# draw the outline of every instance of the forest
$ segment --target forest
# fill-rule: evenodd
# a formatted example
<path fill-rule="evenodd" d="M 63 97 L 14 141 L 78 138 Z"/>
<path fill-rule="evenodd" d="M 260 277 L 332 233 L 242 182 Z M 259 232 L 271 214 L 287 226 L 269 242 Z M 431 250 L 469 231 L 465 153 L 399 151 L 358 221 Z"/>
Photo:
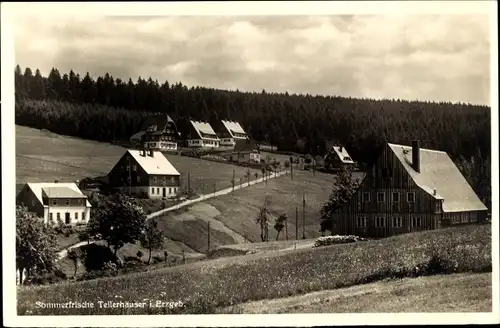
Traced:
<path fill-rule="evenodd" d="M 212 122 L 222 119 L 238 120 L 252 139 L 275 146 L 281 151 L 290 151 L 315 155 L 323 155 L 332 144 L 342 145 L 347 148 L 354 159 L 363 164 L 368 165 L 374 162 L 386 142 L 398 143 L 410 145 L 413 139 L 421 140 L 421 147 L 446 151 L 457 164 L 482 199 L 490 199 L 491 115 L 491 107 L 462 103 L 418 101 L 396 99 L 372 100 L 337 96 L 260 92 L 242 92 L 238 90 L 222 90 L 204 87 L 189 87 L 179 82 L 159 81 L 140 77 L 135 82 L 130 78 L 125 81 L 107 74 L 93 78 L 88 72 L 83 76 L 72 71 L 62 74 L 54 67 L 47 77 L 41 75 L 40 70 L 27 67 L 23 71 L 18 64 L 15 69 L 16 124 L 46 129 L 56 133 L 107 142 L 127 142 L 132 134 L 138 131 L 149 113 L 165 113 L 171 116 L 181 132 L 185 131 L 190 119 Z"/>

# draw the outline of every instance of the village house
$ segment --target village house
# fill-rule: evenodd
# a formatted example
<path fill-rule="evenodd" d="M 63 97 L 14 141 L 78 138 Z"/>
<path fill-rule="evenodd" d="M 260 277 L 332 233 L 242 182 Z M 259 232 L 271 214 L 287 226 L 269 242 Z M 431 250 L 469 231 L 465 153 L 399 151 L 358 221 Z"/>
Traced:
<path fill-rule="evenodd" d="M 61 222 L 66 225 L 76 225 L 85 224 L 89 221 L 91 205 L 86 196 L 80 190 L 75 182 L 56 182 L 47 183 L 26 183 L 18 195 L 16 202 L 27 207 L 29 211 L 35 213 L 44 220 L 45 224 L 53 225 Z"/>
<path fill-rule="evenodd" d="M 247 140 L 248 138 L 247 134 L 242 127 L 239 122 L 226 120 L 221 120 L 220 123 L 216 125 L 217 133 L 220 139 L 220 146 L 223 147 L 231 147 L 231 148 L 235 147 L 237 140 Z"/>
<path fill-rule="evenodd" d="M 177 151 L 177 142 L 180 138 L 180 134 L 174 121 L 168 115 L 162 114 L 155 114 L 147 119 L 139 132 L 133 135 L 130 139 L 131 144 L 139 148 L 143 146 L 147 149 L 150 149 L 164 151 Z"/>
<path fill-rule="evenodd" d="M 230 159 L 232 162 L 245 163 L 260 163 L 261 155 L 259 150 L 255 142 L 255 141 L 247 139 L 237 139 L 233 151 L 230 155 Z"/>
<path fill-rule="evenodd" d="M 487 209 L 478 197 L 446 152 L 426 149 L 420 149 L 419 141 L 414 141 L 411 147 L 394 144 L 387 144 L 381 155 L 365 177 L 360 186 L 348 203 L 334 213 L 333 218 L 333 229 L 335 234 L 353 234 L 366 237 L 384 237 L 416 231 L 437 229 L 450 226 L 482 222 L 487 218 Z"/>
<path fill-rule="evenodd" d="M 187 147 L 198 148 L 218 148 L 220 145 L 220 141 L 217 135 L 210 124 L 205 122 L 201 122 L 190 120 L 189 129 L 186 136 L 187 142 Z"/>
<path fill-rule="evenodd" d="M 332 171 L 340 170 L 343 167 L 350 166 L 354 168 L 356 164 L 351 157 L 344 146 L 332 146 L 328 153 L 325 155 L 324 162 L 325 169 Z"/>
<path fill-rule="evenodd" d="M 175 197 L 179 191 L 180 185 L 180 174 L 175 168 L 160 151 L 148 150 L 144 149 L 140 150 L 130 150 L 129 148 L 108 174 L 108 180 L 109 186 L 122 192 L 141 197 L 153 199 L 159 199 Z"/>

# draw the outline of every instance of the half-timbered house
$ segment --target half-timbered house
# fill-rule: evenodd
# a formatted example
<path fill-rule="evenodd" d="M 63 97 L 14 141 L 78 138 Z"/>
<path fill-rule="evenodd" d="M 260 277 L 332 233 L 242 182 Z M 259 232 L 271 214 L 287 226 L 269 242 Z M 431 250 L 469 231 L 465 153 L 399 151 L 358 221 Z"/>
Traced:
<path fill-rule="evenodd" d="M 177 151 L 177 144 L 180 137 L 180 134 L 175 123 L 170 116 L 162 114 L 155 114 L 148 118 L 143 125 L 138 133 L 134 134 L 130 139 L 131 143 L 138 148 L 144 147 L 147 149 L 166 151 Z"/>
<path fill-rule="evenodd" d="M 426 149 L 421 149 L 418 141 L 414 141 L 411 146 L 392 144 L 387 144 L 381 155 L 371 169 L 366 175 L 361 184 L 349 202 L 336 211 L 333 216 L 333 234 L 353 234 L 366 237 L 384 237 L 404 233 L 425 230 L 437 229 L 450 226 L 482 222 L 486 219 L 487 209 L 478 197 L 446 152 Z"/>
<path fill-rule="evenodd" d="M 125 193 L 151 199 L 159 199 L 175 197 L 178 194 L 180 186 L 180 174 L 176 169 L 160 151 L 146 150 L 134 150 L 128 149 L 108 174 L 108 178 L 109 186 L 115 189 Z"/>

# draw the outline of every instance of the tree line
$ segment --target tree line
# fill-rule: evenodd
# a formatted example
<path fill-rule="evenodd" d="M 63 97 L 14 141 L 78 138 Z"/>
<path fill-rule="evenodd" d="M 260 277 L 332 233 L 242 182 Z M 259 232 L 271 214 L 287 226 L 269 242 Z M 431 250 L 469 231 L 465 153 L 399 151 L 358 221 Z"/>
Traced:
<path fill-rule="evenodd" d="M 398 143 L 410 145 L 412 140 L 419 139 L 423 148 L 445 150 L 461 167 L 470 168 L 475 165 L 490 166 L 491 133 L 491 107 L 461 103 L 419 101 L 358 99 L 347 97 L 262 92 L 244 92 L 201 87 L 188 87 L 180 82 L 172 83 L 168 81 L 161 83 L 151 78 L 125 81 L 107 74 L 94 78 L 87 72 L 83 77 L 72 71 L 61 74 L 58 69 L 52 68 L 48 76 L 42 76 L 38 69 L 25 68 L 23 73 L 19 65 L 15 67 L 16 124 L 48 129 L 57 133 L 101 141 L 128 141 L 131 135 L 137 133 L 148 114 L 160 112 L 170 115 L 182 132 L 187 131 L 189 119 L 214 122 L 224 118 L 239 121 L 253 139 L 276 146 L 279 150 L 324 155 L 332 144 L 345 146 L 356 161 L 369 165 L 375 161 L 386 142 Z M 481 180 L 477 172 L 471 172 L 475 177 L 468 180 Z M 473 186 L 477 191 L 480 186 Z M 469 163 L 474 158 L 474 164 Z"/>

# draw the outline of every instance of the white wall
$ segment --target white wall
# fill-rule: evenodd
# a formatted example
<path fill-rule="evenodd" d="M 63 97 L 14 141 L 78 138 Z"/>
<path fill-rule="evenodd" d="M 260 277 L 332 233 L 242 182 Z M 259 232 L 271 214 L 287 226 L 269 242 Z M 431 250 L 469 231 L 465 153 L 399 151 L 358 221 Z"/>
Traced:
<path fill-rule="evenodd" d="M 151 142 L 146 142 L 146 147 L 150 149 L 165 150 L 177 150 L 177 144 L 176 142 L 156 141 L 149 141 Z"/>
<path fill-rule="evenodd" d="M 167 187 L 159 186 L 142 186 L 140 187 L 131 187 L 130 190 L 131 193 L 141 197 L 143 197 L 144 193 L 146 194 L 148 198 L 153 199 L 163 199 L 163 188 L 165 188 L 165 198 L 170 198 L 175 197 L 179 190 L 178 186 Z M 126 193 L 130 192 L 128 187 L 121 187 L 120 190 Z"/>
<path fill-rule="evenodd" d="M 235 140 L 232 138 L 223 138 L 221 139 L 220 140 L 220 145 L 223 146 L 230 146 L 234 147 L 235 145 Z"/>
<path fill-rule="evenodd" d="M 53 217 L 52 223 L 57 224 L 58 221 L 57 218 L 57 213 L 60 213 L 60 218 L 65 225 L 66 223 L 66 213 L 70 213 L 70 223 L 68 224 L 75 225 L 78 223 L 88 223 L 90 216 L 90 207 L 82 206 L 48 206 L 44 208 L 44 222 L 49 224 L 50 214 L 51 212 Z M 82 220 L 82 213 L 85 213 L 85 220 Z M 77 213 L 78 218 L 75 220 L 75 213 Z"/>
<path fill-rule="evenodd" d="M 188 146 L 191 147 L 211 148 L 215 148 L 219 147 L 220 140 L 211 140 L 195 139 L 191 139 L 189 140 L 188 141 Z M 211 144 L 207 143 L 209 142 L 213 142 Z"/>

